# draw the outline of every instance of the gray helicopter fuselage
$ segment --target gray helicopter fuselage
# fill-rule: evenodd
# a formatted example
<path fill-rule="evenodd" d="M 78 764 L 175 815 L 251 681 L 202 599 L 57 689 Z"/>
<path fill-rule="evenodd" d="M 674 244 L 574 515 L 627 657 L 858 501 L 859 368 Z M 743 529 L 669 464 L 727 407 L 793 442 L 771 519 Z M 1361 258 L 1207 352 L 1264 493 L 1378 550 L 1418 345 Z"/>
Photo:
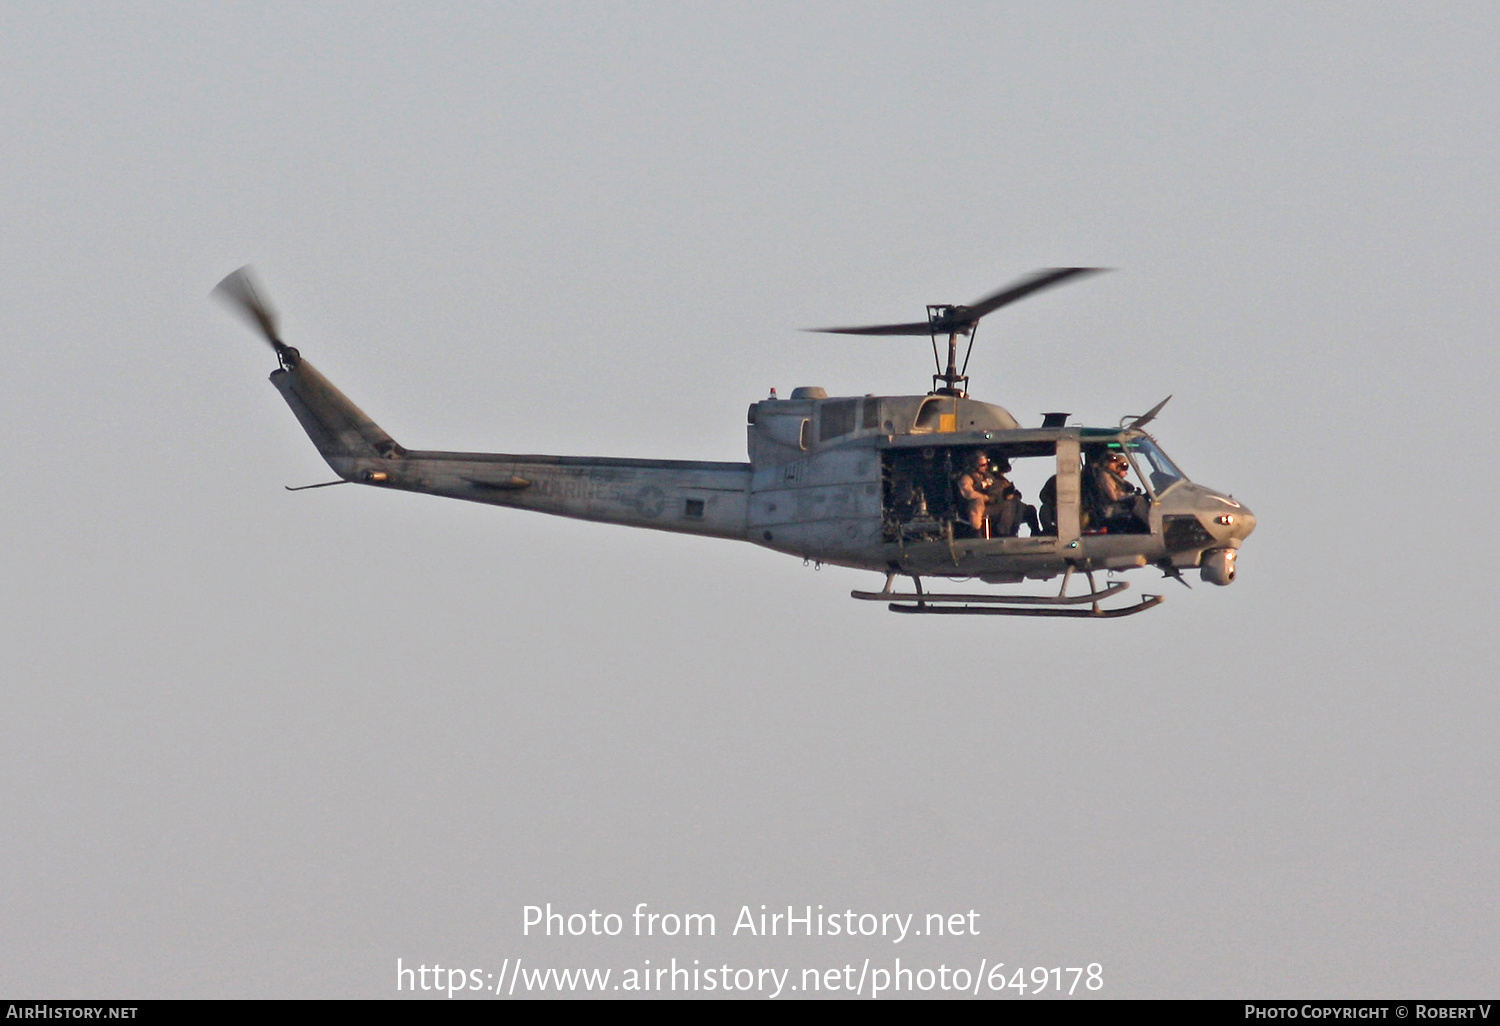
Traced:
<path fill-rule="evenodd" d="M 1051 577 L 1070 569 L 1124 569 L 1154 564 L 1170 572 L 1202 565 L 1206 576 L 1233 578 L 1233 552 L 1254 527 L 1254 516 L 1234 499 L 1186 480 L 1142 430 L 1066 427 L 1022 428 L 1005 409 L 957 395 L 826 397 L 820 389 L 799 389 L 788 400 L 768 399 L 749 407 L 749 463 L 407 450 L 398 444 L 305 361 L 298 358 L 270 376 L 329 465 L 343 480 L 607 523 L 747 541 L 816 562 L 916 576 L 977 577 L 996 583 Z M 964 537 L 957 524 L 954 488 L 967 460 L 978 450 L 1055 475 L 1055 531 L 1028 537 Z M 1091 528 L 1081 494 L 1082 456 L 1104 446 L 1128 453 L 1149 497 L 1149 514 L 1127 534 Z"/>
<path fill-rule="evenodd" d="M 787 401 L 766 400 L 751 407 L 750 446 L 753 470 L 747 527 L 750 541 L 781 551 L 832 564 L 921 576 L 977 576 L 998 584 L 1053 576 L 1069 569 L 1125 569 L 1153 565 L 1174 571 L 1201 565 L 1205 553 L 1236 550 L 1255 525 L 1254 515 L 1231 497 L 1187 480 L 1144 432 L 1133 428 L 1023 427 L 1003 408 L 956 395 L 796 399 Z M 1031 536 L 966 537 L 958 531 L 957 481 L 977 451 L 999 460 L 1039 464 L 1055 489 L 1055 531 Z M 1147 498 L 1145 519 L 1123 534 L 1092 525 L 1083 498 L 1084 453 L 1104 449 L 1126 452 L 1136 468 Z M 924 491 L 917 501 L 904 500 L 899 490 L 917 485 Z"/>

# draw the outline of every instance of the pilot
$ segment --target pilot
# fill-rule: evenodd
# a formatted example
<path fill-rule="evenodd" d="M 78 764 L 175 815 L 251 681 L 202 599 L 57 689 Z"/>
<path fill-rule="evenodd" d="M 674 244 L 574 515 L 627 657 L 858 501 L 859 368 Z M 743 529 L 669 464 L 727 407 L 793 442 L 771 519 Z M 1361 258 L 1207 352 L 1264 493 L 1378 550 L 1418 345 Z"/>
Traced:
<path fill-rule="evenodd" d="M 1022 494 L 1006 476 L 1013 469 L 1010 461 L 1004 457 L 997 457 L 990 463 L 994 472 L 987 494 L 988 501 L 986 516 L 990 522 L 990 537 L 1006 537 L 1018 535 L 1021 523 L 1026 523 L 1034 537 L 1040 533 L 1035 506 L 1022 502 Z"/>
<path fill-rule="evenodd" d="M 968 457 L 966 470 L 957 477 L 960 517 L 980 538 L 985 535 L 986 517 L 990 491 L 995 483 L 991 474 L 988 455 L 982 451 L 976 451 Z"/>
<path fill-rule="evenodd" d="M 1148 523 L 1147 498 L 1126 479 L 1130 466 L 1124 453 L 1102 447 L 1089 452 L 1082 479 L 1084 505 L 1091 513 L 1091 526 L 1116 530 L 1138 530 Z"/>

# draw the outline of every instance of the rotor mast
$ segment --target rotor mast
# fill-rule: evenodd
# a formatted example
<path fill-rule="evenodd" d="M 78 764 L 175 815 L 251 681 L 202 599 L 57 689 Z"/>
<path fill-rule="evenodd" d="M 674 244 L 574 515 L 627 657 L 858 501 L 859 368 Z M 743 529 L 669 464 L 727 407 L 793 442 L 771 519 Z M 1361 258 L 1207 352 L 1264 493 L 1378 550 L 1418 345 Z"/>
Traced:
<path fill-rule="evenodd" d="M 933 375 L 933 395 L 949 395 L 964 399 L 967 395 L 965 388 L 969 378 L 958 369 L 956 357 L 957 339 L 960 333 L 969 335 L 969 342 L 962 370 L 966 370 L 969 357 L 972 352 L 975 325 L 964 327 L 951 323 L 952 312 L 958 308 L 947 305 L 928 305 L 927 309 L 935 362 L 937 364 L 937 338 L 948 324 L 947 359 L 947 368 Z"/>

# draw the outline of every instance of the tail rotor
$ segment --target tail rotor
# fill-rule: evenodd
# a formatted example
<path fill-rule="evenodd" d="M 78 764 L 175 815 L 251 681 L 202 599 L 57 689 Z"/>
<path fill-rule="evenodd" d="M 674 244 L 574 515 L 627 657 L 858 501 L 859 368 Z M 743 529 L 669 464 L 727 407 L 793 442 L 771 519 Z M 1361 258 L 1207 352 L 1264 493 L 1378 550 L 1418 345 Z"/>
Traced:
<path fill-rule="evenodd" d="M 262 296 L 251 269 L 248 265 L 229 273 L 210 293 L 223 302 L 252 325 L 273 349 L 282 367 L 287 370 L 293 369 L 300 361 L 300 355 L 296 349 L 285 344 L 280 338 L 278 320 L 274 309 Z"/>

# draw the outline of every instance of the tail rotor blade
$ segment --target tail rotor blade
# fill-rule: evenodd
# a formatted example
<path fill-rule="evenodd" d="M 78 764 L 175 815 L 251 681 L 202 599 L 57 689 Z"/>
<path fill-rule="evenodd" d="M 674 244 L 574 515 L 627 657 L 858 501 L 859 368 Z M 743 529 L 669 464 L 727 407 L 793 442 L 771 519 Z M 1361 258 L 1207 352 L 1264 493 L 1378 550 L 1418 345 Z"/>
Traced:
<path fill-rule="evenodd" d="M 283 347 L 280 337 L 276 313 L 267 301 L 263 299 L 248 265 L 230 273 L 210 293 L 224 302 L 258 329 L 269 344 L 279 352 Z"/>

